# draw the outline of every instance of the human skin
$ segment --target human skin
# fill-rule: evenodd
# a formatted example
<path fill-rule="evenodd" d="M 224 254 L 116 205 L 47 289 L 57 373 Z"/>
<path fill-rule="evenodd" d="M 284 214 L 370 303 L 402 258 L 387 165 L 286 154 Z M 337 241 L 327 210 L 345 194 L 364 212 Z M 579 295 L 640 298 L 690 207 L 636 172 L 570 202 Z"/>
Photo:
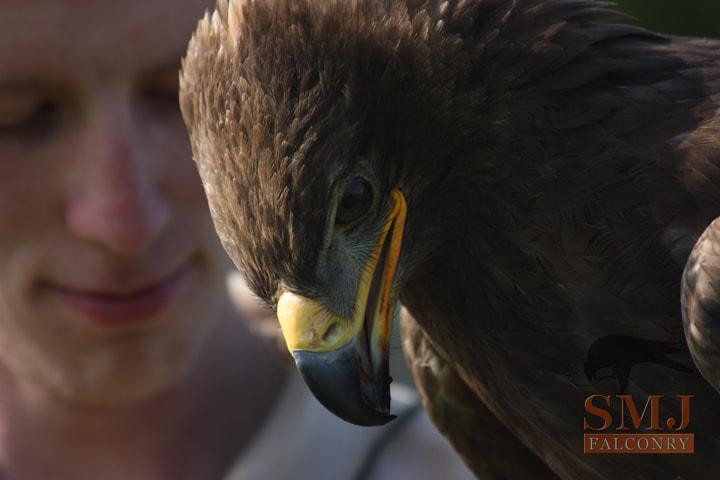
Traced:
<path fill-rule="evenodd" d="M 188 38 L 208 1 L 0 0 L 0 373 L 0 478 L 106 478 L 217 478 L 250 437 L 268 409 L 281 382 L 283 368 L 270 349 L 253 337 L 230 305 L 223 280 L 229 264 L 216 239 L 177 103 L 177 72 Z"/>

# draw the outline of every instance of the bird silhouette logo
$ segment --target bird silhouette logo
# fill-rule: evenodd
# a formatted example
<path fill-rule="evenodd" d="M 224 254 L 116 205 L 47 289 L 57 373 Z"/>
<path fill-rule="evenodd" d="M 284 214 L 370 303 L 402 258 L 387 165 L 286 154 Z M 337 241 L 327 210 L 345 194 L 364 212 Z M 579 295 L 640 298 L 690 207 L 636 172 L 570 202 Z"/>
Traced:
<path fill-rule="evenodd" d="M 597 339 L 590 347 L 584 365 L 585 376 L 589 381 L 616 378 L 619 384 L 620 392 L 625 394 L 633 367 L 640 363 L 654 363 L 685 373 L 692 373 L 694 370 L 666 356 L 684 351 L 684 346 L 678 343 L 665 342 L 649 340 L 631 336 L 621 335 L 608 335 Z M 598 371 L 608 367 L 612 370 L 609 375 L 599 376 Z"/>

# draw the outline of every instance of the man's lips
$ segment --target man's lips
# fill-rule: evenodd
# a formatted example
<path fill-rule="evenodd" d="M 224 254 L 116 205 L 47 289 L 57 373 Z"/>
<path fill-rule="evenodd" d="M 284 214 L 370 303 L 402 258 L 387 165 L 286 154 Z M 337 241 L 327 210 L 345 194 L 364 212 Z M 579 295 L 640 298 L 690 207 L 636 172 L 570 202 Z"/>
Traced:
<path fill-rule="evenodd" d="M 70 288 L 57 285 L 51 285 L 51 291 L 67 307 L 96 323 L 107 326 L 121 326 L 148 321 L 157 316 L 166 308 L 185 282 L 190 273 L 190 266 L 186 264 L 181 268 L 168 275 L 147 282 L 143 282 L 141 286 L 129 288 L 110 288 L 102 287 L 82 289 Z"/>

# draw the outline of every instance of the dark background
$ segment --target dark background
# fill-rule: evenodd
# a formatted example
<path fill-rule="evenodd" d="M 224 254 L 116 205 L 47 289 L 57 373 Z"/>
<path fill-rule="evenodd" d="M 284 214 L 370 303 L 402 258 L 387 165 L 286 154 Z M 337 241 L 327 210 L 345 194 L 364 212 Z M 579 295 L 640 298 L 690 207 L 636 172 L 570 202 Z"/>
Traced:
<path fill-rule="evenodd" d="M 636 18 L 630 22 L 659 32 L 690 36 L 700 36 L 720 38 L 720 0 L 616 0 L 617 8 Z"/>

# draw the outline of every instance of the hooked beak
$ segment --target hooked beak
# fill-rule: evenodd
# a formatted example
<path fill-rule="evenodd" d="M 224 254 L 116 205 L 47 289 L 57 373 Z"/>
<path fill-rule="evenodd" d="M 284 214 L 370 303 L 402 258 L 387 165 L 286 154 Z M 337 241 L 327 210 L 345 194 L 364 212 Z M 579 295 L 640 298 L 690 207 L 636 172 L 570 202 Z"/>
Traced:
<path fill-rule="evenodd" d="M 405 198 L 396 188 L 392 193 L 394 204 L 384 226 L 371 258 L 362 270 L 352 318 L 345 318 L 329 312 L 320 302 L 289 292 L 283 293 L 278 300 L 277 314 L 286 342 L 306 383 L 318 400 L 333 413 L 351 423 L 367 426 L 384 424 L 395 418 L 390 412 L 389 341 L 398 293 L 392 286 L 399 260 L 407 211 Z"/>

